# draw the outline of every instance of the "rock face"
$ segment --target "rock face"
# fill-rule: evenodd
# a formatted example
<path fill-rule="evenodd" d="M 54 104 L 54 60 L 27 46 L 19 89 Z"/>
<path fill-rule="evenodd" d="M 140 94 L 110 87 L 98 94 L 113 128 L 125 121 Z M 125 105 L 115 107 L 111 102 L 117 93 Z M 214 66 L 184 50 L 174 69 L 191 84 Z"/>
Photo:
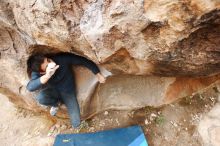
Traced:
<path fill-rule="evenodd" d="M 54 139 L 54 138 L 47 136 L 48 131 L 49 131 L 51 126 L 54 124 L 50 119 L 45 117 L 45 115 L 41 115 L 37 116 L 32 114 L 27 111 L 20 109 L 16 109 L 12 103 L 8 101 L 7 97 L 0 94 L 0 109 L 1 107 L 0 114 L 1 117 L 0 121 L 1 125 L 0 127 L 1 131 L 0 135 L 1 139 L 1 145 L 14 145 L 16 144 L 24 146 L 35 145 L 46 146 L 53 145 Z"/>
<path fill-rule="evenodd" d="M 41 52 L 45 53 L 54 52 L 72 52 L 86 57 L 92 60 L 113 74 L 104 85 L 99 85 L 95 88 L 96 82 L 93 75 L 84 69 L 77 69 L 76 77 L 78 81 L 78 97 L 81 107 L 82 115 L 87 117 L 93 114 L 109 108 L 118 109 L 130 109 L 139 108 L 148 105 L 156 106 L 171 102 L 178 98 L 189 95 L 211 85 L 219 80 L 220 64 L 220 4 L 219 0 L 193 0 L 189 1 L 167 0 L 87 0 L 30 0 L 28 1 L 16 0 L 7 1 L 3 0 L 0 3 L 0 66 L 2 71 L 0 74 L 0 92 L 9 96 L 16 105 L 33 109 L 38 109 L 35 101 L 33 100 L 34 94 L 27 92 L 25 88 L 28 81 L 26 73 L 26 60 L 29 55 L 34 52 Z"/>
<path fill-rule="evenodd" d="M 219 116 L 220 110 L 220 95 L 219 93 L 218 100 L 218 101 L 214 107 L 200 122 L 198 128 L 198 130 L 203 139 L 204 143 L 204 145 L 209 145 L 218 146 L 220 143 L 220 139 L 219 135 L 220 131 L 220 120 Z M 218 86 L 218 91 L 220 91 L 220 86 Z"/>

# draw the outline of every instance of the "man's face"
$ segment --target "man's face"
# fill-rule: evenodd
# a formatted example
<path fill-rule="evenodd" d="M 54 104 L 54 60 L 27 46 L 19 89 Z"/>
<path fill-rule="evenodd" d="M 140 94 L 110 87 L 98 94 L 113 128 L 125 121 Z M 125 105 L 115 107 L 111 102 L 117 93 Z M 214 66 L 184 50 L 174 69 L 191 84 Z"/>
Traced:
<path fill-rule="evenodd" d="M 50 62 L 54 62 L 52 59 L 48 58 L 44 58 L 44 61 L 41 65 L 41 72 L 44 73 L 46 72 L 46 69 L 48 65 Z"/>

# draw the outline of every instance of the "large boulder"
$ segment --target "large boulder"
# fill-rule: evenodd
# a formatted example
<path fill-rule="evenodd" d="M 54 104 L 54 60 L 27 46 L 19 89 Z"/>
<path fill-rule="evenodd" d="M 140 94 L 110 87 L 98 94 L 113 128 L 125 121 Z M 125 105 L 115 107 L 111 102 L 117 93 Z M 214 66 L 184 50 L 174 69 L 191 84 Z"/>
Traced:
<path fill-rule="evenodd" d="M 220 2 L 217 0 L 198 0 L 186 1 L 160 0 L 156 1 L 150 0 L 105 0 L 82 0 L 78 1 L 66 0 L 31 0 L 27 1 L 17 0 L 10 1 L 2 0 L 0 3 L 0 66 L 1 70 L 0 75 L 0 92 L 8 96 L 15 105 L 31 109 L 41 110 L 34 100 L 35 93 L 28 93 L 25 87 L 29 79 L 26 74 L 26 61 L 28 56 L 35 52 L 49 53 L 60 52 L 70 52 L 78 54 L 92 60 L 100 66 L 104 72 L 108 72 L 109 76 L 105 84 L 98 84 L 94 76 L 87 69 L 81 68 L 75 68 L 78 88 L 78 99 L 81 106 L 81 110 L 83 117 L 90 117 L 90 116 L 107 109 L 134 109 L 143 107 L 148 105 L 157 106 L 171 102 L 179 98 L 187 96 L 197 92 L 212 85 L 219 80 L 220 66 Z"/>

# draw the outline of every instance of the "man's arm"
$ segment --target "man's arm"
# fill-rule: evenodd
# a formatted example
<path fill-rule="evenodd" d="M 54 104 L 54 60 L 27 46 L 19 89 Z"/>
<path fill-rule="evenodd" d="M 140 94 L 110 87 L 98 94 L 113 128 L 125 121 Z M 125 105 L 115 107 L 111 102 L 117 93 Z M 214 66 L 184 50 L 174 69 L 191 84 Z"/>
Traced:
<path fill-rule="evenodd" d="M 86 58 L 73 54 L 72 54 L 68 53 L 70 54 L 65 54 L 63 57 L 64 60 L 67 60 L 68 63 L 76 65 L 82 65 L 86 67 L 92 71 L 96 76 L 100 83 L 104 83 L 106 79 L 101 73 L 98 67 L 95 63 L 90 60 L 89 60 Z"/>
<path fill-rule="evenodd" d="M 90 70 L 95 74 L 100 73 L 100 71 L 98 67 L 95 63 L 90 60 L 86 59 L 88 58 L 83 57 L 73 54 L 69 54 L 71 53 L 67 54 L 66 54 L 62 56 L 62 59 L 66 61 L 71 64 L 78 65 L 82 65 L 86 67 Z"/>
<path fill-rule="evenodd" d="M 31 77 L 31 79 L 27 85 L 27 89 L 30 91 L 34 91 L 37 90 L 43 86 L 43 84 L 47 83 L 48 81 L 55 72 L 59 67 L 59 65 L 57 65 L 53 68 L 51 68 L 47 67 L 46 72 L 44 75 L 40 76 L 40 74 L 36 72 L 32 72 Z"/>
<path fill-rule="evenodd" d="M 55 66 L 52 68 L 51 69 L 50 65 L 47 66 L 45 75 L 41 76 L 40 78 L 40 82 L 43 84 L 47 83 L 48 81 L 55 72 L 59 67 L 59 65 L 57 65 L 54 63 Z"/>
<path fill-rule="evenodd" d="M 26 90 L 32 91 L 30 92 L 37 90 L 42 87 L 42 84 L 40 78 L 41 80 L 40 74 L 36 72 L 32 72 L 31 75 L 31 79 L 28 83 L 26 88 L 28 89 Z"/>

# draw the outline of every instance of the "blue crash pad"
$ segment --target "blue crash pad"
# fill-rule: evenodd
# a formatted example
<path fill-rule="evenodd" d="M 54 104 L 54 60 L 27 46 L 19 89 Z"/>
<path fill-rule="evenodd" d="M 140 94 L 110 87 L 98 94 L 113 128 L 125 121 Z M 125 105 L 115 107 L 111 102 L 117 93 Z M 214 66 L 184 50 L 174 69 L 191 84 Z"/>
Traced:
<path fill-rule="evenodd" d="M 108 130 L 92 133 L 88 133 L 68 134 L 63 134 L 57 135 L 55 141 L 54 146 L 148 146 L 148 145 L 143 132 L 140 126 L 131 126 L 131 127 Z"/>

